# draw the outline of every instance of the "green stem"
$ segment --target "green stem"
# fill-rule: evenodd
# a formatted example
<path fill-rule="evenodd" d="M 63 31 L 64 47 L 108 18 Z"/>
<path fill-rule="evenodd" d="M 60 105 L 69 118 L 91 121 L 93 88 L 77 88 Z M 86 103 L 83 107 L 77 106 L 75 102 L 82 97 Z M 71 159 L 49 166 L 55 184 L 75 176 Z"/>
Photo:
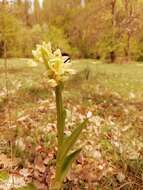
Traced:
<path fill-rule="evenodd" d="M 57 123 L 58 139 L 58 148 L 60 147 L 63 141 L 64 131 L 64 111 L 63 107 L 62 92 L 62 87 L 63 89 L 62 84 L 61 82 L 57 87 L 56 85 L 55 93 L 56 97 L 56 101 L 57 117 Z"/>
<path fill-rule="evenodd" d="M 53 190 L 60 190 L 61 186 L 61 180 L 60 182 L 61 172 L 60 155 L 60 149 L 63 142 L 64 136 L 65 117 L 63 105 L 62 94 L 63 85 L 61 82 L 58 86 L 57 85 L 55 89 L 56 101 L 57 117 L 57 132 L 58 144 L 58 148 L 56 162 L 56 173 L 54 183 L 52 189 Z"/>

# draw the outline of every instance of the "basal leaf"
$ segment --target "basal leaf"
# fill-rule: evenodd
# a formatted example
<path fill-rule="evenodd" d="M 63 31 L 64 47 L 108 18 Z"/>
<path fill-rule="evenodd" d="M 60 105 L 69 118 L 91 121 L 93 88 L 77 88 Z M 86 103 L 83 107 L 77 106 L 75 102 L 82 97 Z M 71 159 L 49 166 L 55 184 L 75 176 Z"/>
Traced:
<path fill-rule="evenodd" d="M 60 159 L 62 161 L 71 149 L 77 140 L 83 128 L 86 126 L 87 120 L 86 120 L 78 126 L 72 133 L 70 136 L 65 139 L 61 147 L 60 152 L 61 152 Z"/>
<path fill-rule="evenodd" d="M 81 148 L 73 152 L 65 158 L 62 164 L 61 171 L 61 178 L 60 176 L 61 183 L 63 181 L 69 170 L 73 162 L 76 158 L 78 154 L 79 154 L 82 149 Z"/>

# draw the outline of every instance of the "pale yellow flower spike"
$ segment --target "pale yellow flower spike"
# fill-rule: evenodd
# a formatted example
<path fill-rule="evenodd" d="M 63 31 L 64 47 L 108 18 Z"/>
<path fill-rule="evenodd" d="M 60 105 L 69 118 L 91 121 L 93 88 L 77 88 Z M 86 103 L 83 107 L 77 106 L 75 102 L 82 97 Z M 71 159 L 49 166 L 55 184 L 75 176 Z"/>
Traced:
<path fill-rule="evenodd" d="M 75 74 L 74 70 L 69 67 L 72 66 L 68 63 L 65 64 L 63 60 L 61 50 L 59 49 L 53 52 L 52 51 L 51 43 L 49 43 L 43 42 L 42 45 L 38 45 L 36 46 L 36 50 L 32 51 L 33 56 L 36 63 L 40 63 L 45 64 L 48 72 L 48 75 L 49 79 L 48 83 L 51 87 L 55 87 L 60 83 L 58 82 L 62 82 L 68 79 L 69 75 Z"/>

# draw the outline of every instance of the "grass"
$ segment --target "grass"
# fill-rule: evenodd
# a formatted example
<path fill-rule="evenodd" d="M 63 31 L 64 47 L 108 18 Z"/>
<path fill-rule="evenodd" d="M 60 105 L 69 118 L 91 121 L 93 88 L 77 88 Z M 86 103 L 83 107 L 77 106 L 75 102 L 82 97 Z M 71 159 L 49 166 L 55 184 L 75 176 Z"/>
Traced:
<path fill-rule="evenodd" d="M 142 160 L 143 151 L 142 134 L 143 94 L 143 64 L 136 63 L 132 64 L 108 64 L 93 60 L 74 60 L 73 67 L 78 73 L 66 83 L 64 93 L 65 103 L 68 115 L 68 127 L 72 127 L 74 123 L 83 117 L 88 111 L 92 112 L 93 116 L 90 121 L 90 125 L 81 137 L 79 144 L 86 142 L 83 153 L 85 157 L 89 159 L 86 166 L 82 166 L 82 170 L 77 170 L 75 175 L 78 180 L 80 185 L 92 181 L 87 174 L 93 173 L 97 181 L 97 186 L 100 189 L 115 189 L 123 186 L 122 190 L 137 190 L 139 185 L 142 189 L 141 176 L 143 169 Z M 14 152 L 18 156 L 23 157 L 23 165 L 25 160 L 35 155 L 35 147 L 40 145 L 53 151 L 56 144 L 55 137 L 55 108 L 53 102 L 54 96 L 47 85 L 44 66 L 40 65 L 32 66 L 28 59 L 8 59 L 8 72 L 9 106 L 5 92 L 5 76 L 4 61 L 0 59 L 0 115 L 1 137 L 7 140 L 23 138 L 28 145 L 32 146 L 23 152 L 20 148 L 16 147 Z M 96 171 L 102 172 L 97 166 L 102 164 L 106 166 L 103 171 L 103 173 L 109 168 L 113 170 L 108 176 L 104 175 L 98 180 Z M 8 133 L 7 126 L 8 121 L 7 108 L 10 108 L 11 112 L 12 125 L 17 127 L 15 132 L 13 132 L 14 127 Z M 118 176 L 120 172 L 124 173 L 126 181 L 118 182 Z M 16 120 L 24 116 L 25 118 L 20 122 Z M 82 180 L 79 178 L 83 172 Z M 102 156 L 99 160 L 100 153 Z"/>
<path fill-rule="evenodd" d="M 86 70 L 90 71 L 89 72 L 89 80 L 87 83 L 92 85 L 95 91 L 97 90 L 97 87 L 101 88 L 107 91 L 110 91 L 114 93 L 118 93 L 121 96 L 126 99 L 135 98 L 133 99 L 137 101 L 143 99 L 143 64 L 136 63 L 132 64 L 102 64 L 101 62 L 92 60 L 79 60 L 73 62 L 73 66 L 77 71 L 82 73 L 82 81 L 86 75 Z M 39 85 L 42 89 L 42 81 L 44 84 L 43 75 L 45 71 L 43 66 L 39 65 L 36 67 L 32 67 L 27 59 L 12 59 L 8 61 L 9 81 L 9 89 L 14 91 L 19 85 L 21 89 L 25 90 L 34 95 L 34 94 L 41 95 L 38 93 Z M 0 82 L 0 89 L 5 88 L 4 65 L 3 60 L 0 60 L 0 70 L 1 75 Z M 40 91 L 45 97 L 46 92 Z M 78 83 L 82 83 L 79 80 Z"/>
<path fill-rule="evenodd" d="M 75 61 L 74 64 L 76 69 L 79 70 L 89 69 L 90 73 L 90 82 L 97 84 L 103 88 L 108 91 L 119 93 L 123 98 L 129 99 L 133 94 L 135 100 L 142 100 L 143 98 L 143 64 L 139 63 L 129 64 L 103 64 L 98 61 L 84 60 L 82 61 Z"/>

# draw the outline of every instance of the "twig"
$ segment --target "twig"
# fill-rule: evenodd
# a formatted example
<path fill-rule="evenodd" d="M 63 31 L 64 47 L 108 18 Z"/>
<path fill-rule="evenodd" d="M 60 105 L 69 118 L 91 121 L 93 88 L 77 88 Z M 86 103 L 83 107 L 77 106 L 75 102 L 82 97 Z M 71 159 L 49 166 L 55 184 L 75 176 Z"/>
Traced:
<path fill-rule="evenodd" d="M 127 185 L 136 185 L 143 188 L 143 186 L 140 186 L 140 184 L 132 182 L 127 182 L 125 183 L 115 190 L 120 190 L 121 189 Z"/>

